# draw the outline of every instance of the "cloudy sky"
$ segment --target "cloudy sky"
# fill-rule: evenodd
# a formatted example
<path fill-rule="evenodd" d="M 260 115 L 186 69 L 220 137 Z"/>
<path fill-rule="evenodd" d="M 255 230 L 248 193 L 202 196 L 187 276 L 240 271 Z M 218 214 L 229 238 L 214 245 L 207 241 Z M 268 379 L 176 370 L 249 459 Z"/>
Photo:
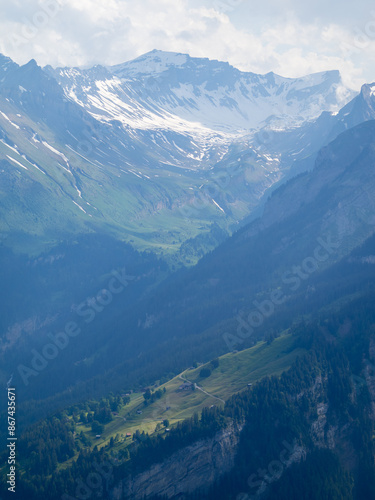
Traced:
<path fill-rule="evenodd" d="M 90 66 L 96 64 L 117 64 L 134 58 L 153 49 L 183 52 L 195 56 L 227 61 L 242 70 L 264 73 L 271 71 L 289 77 L 330 69 L 340 69 L 346 84 L 357 89 L 362 83 L 375 81 L 375 4 L 369 0 L 315 0 L 309 3 L 298 0 L 264 0 L 260 2 L 248 0 L 14 0 L 7 2 L 0 0 L 0 52 L 22 64 L 34 57 L 40 65 L 65 66 Z"/>

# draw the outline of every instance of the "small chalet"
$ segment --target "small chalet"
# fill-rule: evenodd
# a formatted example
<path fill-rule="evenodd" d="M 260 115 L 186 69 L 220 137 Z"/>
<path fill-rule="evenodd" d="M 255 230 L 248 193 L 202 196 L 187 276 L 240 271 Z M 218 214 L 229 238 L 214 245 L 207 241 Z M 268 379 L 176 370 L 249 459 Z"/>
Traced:
<path fill-rule="evenodd" d="M 178 391 L 183 391 L 190 390 L 192 388 L 192 384 L 189 382 L 185 382 L 179 386 Z"/>

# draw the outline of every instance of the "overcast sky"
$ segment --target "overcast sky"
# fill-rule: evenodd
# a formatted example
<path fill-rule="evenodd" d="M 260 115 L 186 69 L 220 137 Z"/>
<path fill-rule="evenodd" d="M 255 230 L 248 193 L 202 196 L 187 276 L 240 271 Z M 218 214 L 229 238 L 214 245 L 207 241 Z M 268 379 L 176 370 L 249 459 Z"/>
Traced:
<path fill-rule="evenodd" d="M 127 61 L 153 49 L 181 52 L 196 56 L 227 61 L 242 70 L 263 73 L 273 71 L 283 76 L 294 77 L 329 69 L 340 69 L 345 83 L 357 89 L 362 83 L 375 81 L 375 4 L 369 0 L 315 0 L 309 3 L 298 0 L 265 0 L 255 2 L 251 0 L 11 0 L 0 0 L 0 51 L 20 64 L 26 63 L 33 58 L 41 65 L 64 66 L 90 66 L 96 64 L 110 65 Z"/>

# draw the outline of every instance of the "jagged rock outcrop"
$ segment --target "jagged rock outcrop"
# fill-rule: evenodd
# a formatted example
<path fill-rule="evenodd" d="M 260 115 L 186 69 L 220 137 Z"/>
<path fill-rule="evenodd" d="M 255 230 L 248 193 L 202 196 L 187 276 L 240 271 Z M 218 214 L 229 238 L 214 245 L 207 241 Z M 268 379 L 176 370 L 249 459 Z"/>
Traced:
<path fill-rule="evenodd" d="M 241 428 L 232 425 L 217 433 L 214 438 L 197 441 L 190 446 L 183 448 L 161 463 L 155 464 L 145 471 L 133 477 L 122 480 L 111 492 L 111 500 L 121 500 L 126 499 L 139 500 L 155 495 L 165 495 L 169 498 L 178 498 L 183 499 L 185 493 L 190 493 L 198 489 L 205 489 L 211 485 L 224 473 L 229 471 L 234 466 L 234 459 L 239 441 Z"/>

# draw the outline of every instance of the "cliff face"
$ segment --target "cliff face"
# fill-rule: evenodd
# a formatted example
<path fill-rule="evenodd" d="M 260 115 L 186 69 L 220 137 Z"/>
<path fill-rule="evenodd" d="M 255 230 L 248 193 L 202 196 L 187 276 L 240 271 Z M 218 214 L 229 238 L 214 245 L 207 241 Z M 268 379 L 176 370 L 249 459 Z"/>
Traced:
<path fill-rule="evenodd" d="M 233 466 L 241 428 L 230 426 L 221 431 L 212 439 L 201 440 L 175 453 L 162 463 L 155 464 L 145 471 L 132 478 L 121 481 L 112 491 L 110 500 L 120 500 L 124 499 L 141 500 L 156 495 L 164 495 L 168 498 L 184 498 L 184 493 L 190 493 L 196 490 L 208 488 L 212 484 L 224 473 L 229 471 Z"/>

